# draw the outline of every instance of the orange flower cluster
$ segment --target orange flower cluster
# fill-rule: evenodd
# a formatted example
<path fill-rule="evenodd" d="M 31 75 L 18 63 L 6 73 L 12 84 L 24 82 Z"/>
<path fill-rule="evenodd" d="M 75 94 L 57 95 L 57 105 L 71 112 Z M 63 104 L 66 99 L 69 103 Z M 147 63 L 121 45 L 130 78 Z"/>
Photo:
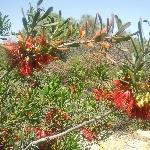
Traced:
<path fill-rule="evenodd" d="M 40 35 L 35 38 L 29 36 L 26 38 L 25 39 L 21 33 L 20 33 L 18 37 L 18 41 L 17 43 L 9 42 L 4 44 L 3 46 L 6 50 L 7 54 L 8 54 L 11 65 L 14 69 L 14 67 L 18 67 L 20 73 L 24 76 L 29 76 L 33 74 L 34 69 L 40 70 L 42 67 L 50 62 L 57 60 L 58 58 L 49 54 L 45 52 L 43 52 L 43 50 L 45 51 L 47 44 L 46 38 L 44 35 Z"/>
<path fill-rule="evenodd" d="M 148 104 L 147 104 L 142 107 L 141 107 L 138 105 L 136 100 L 133 94 L 132 89 L 131 89 L 129 84 L 126 82 L 119 80 L 114 80 L 115 89 L 111 92 L 106 92 L 106 91 L 99 88 L 94 90 L 94 94 L 96 98 L 96 100 L 107 99 L 113 102 L 116 107 L 122 110 L 126 113 L 127 113 L 129 117 L 139 119 L 146 120 L 150 120 L 150 105 Z"/>
<path fill-rule="evenodd" d="M 112 99 L 112 96 L 110 92 L 100 88 L 95 88 L 94 90 L 93 88 L 93 93 L 97 101 L 105 99 L 110 100 Z"/>
<path fill-rule="evenodd" d="M 90 128 L 86 127 L 85 127 L 81 129 L 83 130 L 82 131 L 83 137 L 84 137 L 90 142 L 92 142 L 95 138 L 96 140 L 96 134 L 93 132 L 92 132 Z"/>

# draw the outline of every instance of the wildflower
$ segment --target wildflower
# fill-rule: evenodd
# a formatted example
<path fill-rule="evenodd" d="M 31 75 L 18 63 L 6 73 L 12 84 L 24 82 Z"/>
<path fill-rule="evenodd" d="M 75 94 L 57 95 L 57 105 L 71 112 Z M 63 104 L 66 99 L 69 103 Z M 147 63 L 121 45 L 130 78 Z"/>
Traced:
<path fill-rule="evenodd" d="M 30 36 L 28 36 L 25 42 L 25 47 L 26 49 L 31 51 L 32 50 L 36 47 L 35 46 L 34 44 L 35 44 L 32 37 Z"/>
<path fill-rule="evenodd" d="M 36 139 L 40 139 L 45 137 L 51 135 L 51 133 L 49 131 L 41 129 L 42 128 L 37 128 L 33 131 L 35 132 Z"/>
<path fill-rule="evenodd" d="M 116 90 L 113 92 L 114 103 L 117 108 L 126 108 L 126 104 L 127 106 L 132 99 L 131 96 L 131 92 L 127 90 L 128 91 Z"/>
<path fill-rule="evenodd" d="M 104 99 L 111 100 L 112 98 L 111 93 L 107 91 L 100 88 L 95 88 L 94 90 L 93 88 L 93 93 L 97 101 Z"/>
<path fill-rule="evenodd" d="M 33 71 L 33 69 L 32 62 L 29 60 L 22 60 L 19 65 L 19 69 L 20 73 L 24 76 L 31 76 Z"/>
<path fill-rule="evenodd" d="M 46 45 L 47 41 L 46 42 L 46 37 L 44 35 L 40 35 L 36 37 L 36 42 L 41 45 L 43 46 Z"/>
<path fill-rule="evenodd" d="M 37 69 L 41 69 L 43 65 L 46 65 L 50 62 L 54 62 L 52 61 L 58 60 L 58 58 L 53 56 L 49 54 L 39 54 L 35 56 L 34 61 L 34 68 Z"/>
<path fill-rule="evenodd" d="M 150 120 L 150 105 L 148 105 L 148 104 L 142 107 L 139 107 L 136 103 L 135 106 L 134 106 L 130 115 L 130 117 L 138 119 L 146 120 Z"/>
<path fill-rule="evenodd" d="M 128 82 L 120 80 L 114 80 L 113 82 L 115 86 L 116 89 L 126 90 L 130 90 L 130 86 Z"/>
<path fill-rule="evenodd" d="M 18 36 L 18 41 L 15 43 L 9 42 L 4 44 L 3 46 L 6 50 L 7 53 L 9 57 L 10 63 L 13 68 L 18 67 L 20 73 L 24 76 L 29 76 L 33 74 L 34 69 L 42 69 L 43 65 L 47 65 L 48 63 L 53 61 L 58 60 L 58 57 L 53 56 L 47 53 L 42 53 L 42 48 L 46 46 L 47 43 L 46 38 L 44 35 L 40 35 L 35 38 L 31 37 L 33 36 L 27 36 L 25 39 L 24 37 L 21 32 L 20 32 Z"/>
<path fill-rule="evenodd" d="M 82 127 L 82 131 L 83 137 L 84 137 L 90 142 L 92 142 L 95 138 L 96 140 L 96 134 L 92 132 L 90 128 L 86 127 L 84 127 L 83 129 Z"/>
<path fill-rule="evenodd" d="M 112 94 L 113 98 L 114 105 L 118 108 L 120 108 L 125 111 L 128 115 L 130 117 L 138 119 L 146 120 L 150 120 L 150 105 L 148 104 L 142 105 L 142 107 L 140 107 L 140 106 L 133 95 L 132 91 L 128 83 L 125 83 L 119 80 L 115 80 L 114 83 L 116 87 Z M 147 93 L 146 97 L 148 95 Z"/>

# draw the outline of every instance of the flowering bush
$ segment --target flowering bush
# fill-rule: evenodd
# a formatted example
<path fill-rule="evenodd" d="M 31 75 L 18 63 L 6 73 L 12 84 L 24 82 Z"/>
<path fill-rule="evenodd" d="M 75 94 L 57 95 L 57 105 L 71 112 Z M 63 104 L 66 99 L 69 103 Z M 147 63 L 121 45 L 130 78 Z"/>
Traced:
<path fill-rule="evenodd" d="M 63 149 L 64 147 L 68 149 L 81 149 L 78 143 L 79 139 L 79 134 L 73 130 L 81 129 L 82 136 L 90 142 L 97 139 L 98 134 L 89 128 L 84 126 L 101 119 L 100 123 L 108 129 L 113 127 L 110 122 L 114 119 L 112 115 L 119 118 L 114 112 L 118 109 L 120 113 L 124 113 L 130 118 L 134 118 L 138 120 L 150 120 L 150 98 L 148 72 L 148 67 L 149 41 L 143 38 L 142 29 L 142 22 L 138 21 L 138 32 L 131 34 L 125 33 L 126 28 L 130 26 L 130 22 L 123 24 L 117 15 L 112 15 L 111 19 L 107 19 L 107 23 L 103 24 L 101 16 L 97 12 L 94 24 L 92 24 L 87 21 L 79 26 L 71 22 L 70 18 L 64 20 L 61 16 L 61 10 L 57 16 L 51 13 L 54 8 L 50 7 L 45 11 L 39 8 L 43 0 L 39 0 L 36 9 L 31 6 L 26 15 L 22 9 L 23 17 L 22 19 L 24 27 L 23 31 L 18 33 L 16 42 L 8 41 L 0 45 L 5 49 L 7 56 L 10 69 L 0 79 L 1 83 L 0 86 L 1 110 L 0 117 L 2 124 L 0 124 L 0 149 L 27 149 L 31 147 L 37 147 L 41 150 L 54 149 Z M 94 69 L 88 68 L 79 64 L 71 66 L 70 70 L 64 75 L 56 75 L 50 76 L 49 73 L 45 74 L 43 67 L 57 60 L 66 60 L 65 55 L 71 47 L 80 48 L 81 44 L 83 48 L 98 49 L 104 56 L 108 65 L 102 64 L 97 64 Z M 123 64 L 118 65 L 116 61 L 114 61 L 108 50 L 125 41 L 132 45 L 130 48 L 132 56 L 129 55 L 125 56 Z M 103 113 L 109 109 L 113 109 L 108 114 L 101 118 L 96 116 L 99 112 Z M 7 75 L 16 68 L 22 76 L 19 76 L 13 72 L 9 79 Z M 115 22 L 117 27 L 117 33 L 113 32 Z M 35 74 L 32 72 L 42 70 L 41 74 Z M 139 37 L 138 42 L 132 37 L 136 35 Z M 91 59 L 88 63 L 92 63 L 92 59 L 94 59 L 94 53 Z M 115 68 L 108 62 L 112 62 Z M 95 88 L 91 88 L 96 85 L 100 85 Z M 67 134 L 69 136 L 63 136 Z"/>
<path fill-rule="evenodd" d="M 93 90 L 96 100 L 100 100 L 105 99 L 109 100 L 113 102 L 115 106 L 116 107 L 126 112 L 129 116 L 130 117 L 144 119 L 149 120 L 150 118 L 150 105 L 148 104 L 145 105 L 141 107 L 138 104 L 138 100 L 137 102 L 135 95 L 134 97 L 133 91 L 129 84 L 123 81 L 119 80 L 114 80 L 115 88 L 112 92 L 108 92 L 99 88 Z"/>
<path fill-rule="evenodd" d="M 22 34 L 23 33 L 19 33 L 18 40 L 18 42 L 16 43 L 7 43 L 2 46 L 6 49 L 6 50 L 9 57 L 10 64 L 12 68 L 17 67 L 19 68 L 19 72 L 24 76 L 28 76 L 32 75 L 33 71 L 33 69 L 39 70 L 40 69 L 44 66 L 42 65 L 47 65 L 48 63 L 58 59 L 59 58 L 54 55 L 53 55 L 46 53 L 43 54 L 43 50 L 47 52 L 46 47 L 48 46 L 45 35 L 40 35 L 35 38 L 28 36 L 25 39 Z"/>

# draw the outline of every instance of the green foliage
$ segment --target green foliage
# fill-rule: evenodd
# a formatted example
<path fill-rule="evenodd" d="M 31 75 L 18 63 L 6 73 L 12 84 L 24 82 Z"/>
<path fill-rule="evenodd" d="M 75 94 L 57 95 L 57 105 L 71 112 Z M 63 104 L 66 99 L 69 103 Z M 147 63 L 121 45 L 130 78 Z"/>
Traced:
<path fill-rule="evenodd" d="M 109 78 L 109 66 L 108 68 L 107 64 L 99 64 L 96 68 L 94 72 L 95 76 L 100 80 L 103 81 L 107 81 Z"/>
<path fill-rule="evenodd" d="M 75 84 L 79 82 L 80 81 L 86 80 L 85 79 L 86 72 L 85 68 L 78 63 L 77 63 L 75 64 L 74 64 L 70 70 L 69 75 L 69 83 Z"/>
<path fill-rule="evenodd" d="M 59 14 L 55 13 L 53 13 L 53 7 L 49 7 L 46 11 L 43 9 L 39 8 L 39 7 L 42 2 L 40 0 L 37 8 L 36 10 L 30 3 L 30 7 L 27 11 L 26 16 L 23 10 L 22 8 L 23 17 L 22 19 L 24 27 L 26 33 L 24 34 L 35 36 L 40 33 L 47 33 L 49 41 L 50 40 L 58 39 L 61 40 L 67 40 L 68 38 L 72 38 L 71 39 L 77 36 L 77 24 L 69 18 L 65 20 L 65 19 L 61 17 L 61 11 L 59 11 Z"/>
<path fill-rule="evenodd" d="M 4 17 L 0 11 L 0 35 L 3 36 L 10 34 L 9 33 L 9 31 L 11 27 L 10 18 L 9 20 L 8 15 L 4 15 Z"/>
<path fill-rule="evenodd" d="M 42 27 L 43 23 L 42 21 L 50 15 L 53 10 L 53 7 L 49 7 L 46 11 L 46 12 L 43 13 L 43 10 L 39 8 L 35 9 L 30 3 L 30 7 L 28 11 L 27 12 L 27 16 L 26 18 L 23 8 L 22 11 L 23 16 L 22 20 L 24 27 L 25 30 L 27 35 L 32 35 L 33 37 L 36 36 L 37 32 L 38 34 L 37 28 L 38 30 L 40 29 L 41 31 L 41 25 Z M 36 4 L 39 6 L 42 2 L 42 1 Z"/>
<path fill-rule="evenodd" d="M 34 129 L 40 128 L 43 134 L 45 130 L 48 131 L 53 129 L 55 134 L 62 132 L 82 122 L 104 113 L 111 109 L 115 111 L 91 126 L 98 134 L 99 132 L 102 139 L 106 138 L 109 134 L 105 133 L 104 135 L 100 134 L 104 130 L 110 130 L 113 121 L 115 123 L 126 118 L 121 111 L 115 109 L 110 101 L 96 101 L 94 95 L 93 91 L 97 88 L 96 85 L 100 87 L 105 88 L 109 91 L 112 87 L 112 82 L 118 74 L 118 78 L 130 83 L 135 95 L 140 93 L 144 97 L 144 92 L 149 92 L 149 87 L 143 91 L 139 89 L 140 85 L 146 81 L 148 85 L 149 65 L 149 60 L 150 48 L 149 50 L 150 38 L 148 41 L 143 37 L 142 24 L 141 19 L 138 23 L 138 31 L 133 34 L 128 34 L 124 31 L 132 24 L 129 22 L 123 24 L 120 18 L 116 15 L 111 15 L 111 20 L 107 19 L 107 23 L 104 24 L 99 13 L 97 13 L 95 18 L 88 15 L 81 18 L 80 23 L 82 29 L 81 31 L 80 39 L 84 38 L 87 47 L 91 41 L 96 43 L 96 48 L 103 48 L 102 45 L 104 45 L 104 49 L 109 49 L 106 44 L 110 44 L 108 47 L 124 41 L 130 41 L 131 47 L 129 47 L 129 52 L 125 58 L 125 62 L 114 67 L 104 62 L 97 64 L 92 68 L 88 67 L 92 65 L 94 57 L 90 58 L 89 65 L 80 62 L 73 64 L 69 70 L 65 74 L 55 74 L 49 75 L 44 73 L 44 70 L 35 76 L 25 78 L 21 78 L 15 71 L 15 70 L 4 79 L 0 81 L 0 134 L 2 138 L 0 136 L 0 146 L 2 142 L 9 150 L 10 146 L 14 149 L 23 149 L 31 142 L 37 139 L 36 131 Z M 26 15 L 22 9 L 23 17 L 22 19 L 24 27 L 25 35 L 35 37 L 40 33 L 45 34 L 49 44 L 43 49 L 47 52 L 47 48 L 50 52 L 57 53 L 62 59 L 66 59 L 61 50 L 61 48 L 77 47 L 80 45 L 79 34 L 79 30 L 75 20 L 70 18 L 66 19 L 62 18 L 61 10 L 59 14 L 53 13 L 53 7 L 49 7 L 46 11 L 39 8 L 43 1 L 44 0 L 39 0 L 37 3 L 37 8 L 32 7 L 31 3 Z M 77 150 L 81 149 L 79 132 L 74 131 L 63 137 L 56 140 L 52 140 L 53 144 L 51 144 L 49 148 L 55 149 L 57 148 L 65 150 Z M 3 17 L 0 13 L 0 34 L 8 33 L 10 26 L 8 16 Z M 117 32 L 113 35 L 114 25 L 114 18 L 118 28 Z M 49 118 L 48 122 L 46 121 L 47 113 Z M 54 63 L 54 69 L 57 70 L 56 64 Z M 70 42 L 68 45 L 64 41 Z M 85 32 L 85 36 L 81 36 Z M 133 38 L 136 34 L 137 38 Z M 101 96 L 104 94 L 102 90 Z M 34 150 L 38 147 L 33 147 Z M 27 131 L 28 127 L 31 129 Z M 99 30 L 95 33 L 98 28 Z M 95 34 L 93 38 L 93 33 Z"/>
<path fill-rule="evenodd" d="M 132 36 L 136 36 L 135 38 L 131 37 L 131 45 L 132 45 L 130 49 L 128 50 L 130 54 L 125 56 L 125 60 L 126 60 L 123 66 L 122 66 L 123 68 L 124 76 L 129 76 L 131 78 L 133 86 L 135 91 L 138 92 L 137 86 L 139 82 L 147 82 L 148 79 L 145 78 L 143 74 L 141 78 L 141 73 L 144 72 L 146 77 L 149 70 L 149 63 L 150 63 L 148 58 L 150 53 L 149 45 L 150 39 L 146 40 L 144 37 L 142 29 L 142 23 L 141 19 L 138 23 L 138 31 Z"/>

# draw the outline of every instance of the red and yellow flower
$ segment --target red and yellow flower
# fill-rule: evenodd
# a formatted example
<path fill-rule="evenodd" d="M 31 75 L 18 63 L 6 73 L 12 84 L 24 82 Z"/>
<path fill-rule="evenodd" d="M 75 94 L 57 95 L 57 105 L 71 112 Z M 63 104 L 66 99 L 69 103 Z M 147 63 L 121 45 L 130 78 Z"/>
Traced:
<path fill-rule="evenodd" d="M 45 48 L 47 44 L 47 42 L 46 37 L 43 35 L 38 35 L 38 36 L 34 38 L 31 36 L 27 36 L 26 38 L 21 34 L 23 33 L 19 33 L 18 38 L 18 42 L 14 43 L 15 42 L 8 42 L 3 45 L 3 46 L 6 50 L 7 54 L 8 54 L 9 62 L 12 68 L 18 67 L 20 74 L 24 76 L 29 76 L 33 74 L 34 69 L 39 70 L 45 65 L 46 65 L 49 63 L 58 59 L 58 57 L 56 57 L 50 54 L 45 51 L 46 50 Z"/>

